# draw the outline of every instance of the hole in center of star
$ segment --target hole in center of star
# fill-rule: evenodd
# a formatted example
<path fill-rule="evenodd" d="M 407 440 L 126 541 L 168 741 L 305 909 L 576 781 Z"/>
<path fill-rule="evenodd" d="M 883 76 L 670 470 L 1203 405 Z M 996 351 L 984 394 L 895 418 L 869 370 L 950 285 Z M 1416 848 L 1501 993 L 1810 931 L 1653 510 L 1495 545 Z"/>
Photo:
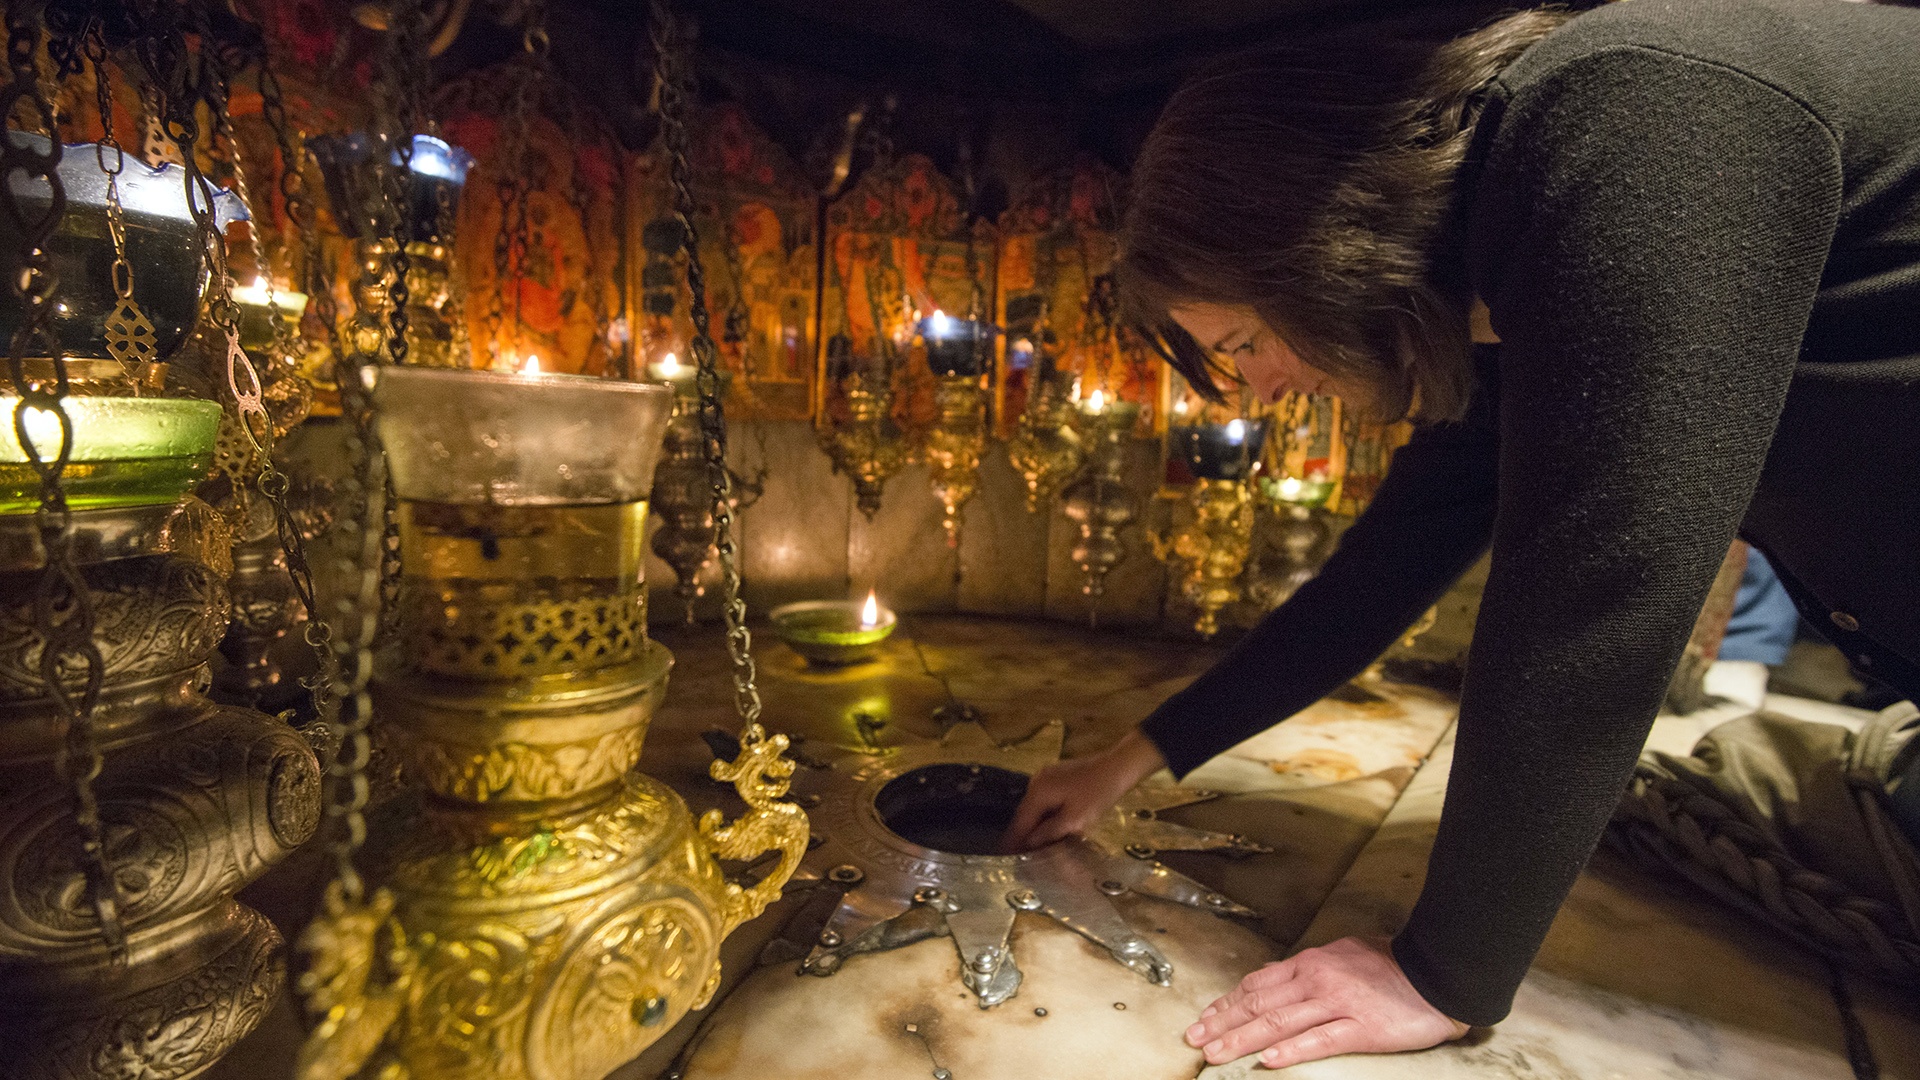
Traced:
<path fill-rule="evenodd" d="M 1001 838 L 1010 823 L 1030 780 L 1025 774 L 989 765 L 961 763 L 939 763 L 910 770 L 884 785 L 875 797 L 875 810 L 884 827 L 908 842 L 940 852 L 974 856 L 997 855 Z"/>

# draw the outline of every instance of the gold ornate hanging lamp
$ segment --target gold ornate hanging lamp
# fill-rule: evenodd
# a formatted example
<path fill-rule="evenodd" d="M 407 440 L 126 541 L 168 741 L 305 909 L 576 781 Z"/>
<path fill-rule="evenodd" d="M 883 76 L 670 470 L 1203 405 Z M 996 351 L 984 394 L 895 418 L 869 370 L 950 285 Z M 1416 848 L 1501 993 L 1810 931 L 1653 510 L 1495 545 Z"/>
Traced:
<path fill-rule="evenodd" d="M 212 463 L 221 407 L 212 401 L 150 396 L 140 375 L 119 384 L 74 377 L 72 355 L 136 367 L 165 363 L 199 300 L 201 269 L 207 268 L 213 326 L 228 337 L 226 385 L 247 432 L 270 438 L 256 371 L 235 340 L 221 229 L 241 212 L 189 163 L 159 171 L 126 163 L 115 147 L 63 149 L 51 140 L 9 130 L 0 160 L 27 183 L 9 185 L 4 245 L 19 256 L 4 320 L 11 333 L 9 424 L 0 448 L 0 714 L 0 984 L 0 1016 L 13 1066 L 33 1075 L 180 1078 L 200 1073 L 261 1020 L 285 973 L 274 929 L 232 895 L 307 838 L 318 816 L 319 765 L 300 735 L 255 711 L 217 706 L 197 692 L 204 663 L 226 627 L 229 537 L 215 512 L 186 494 Z M 8 10 L 10 90 L 55 131 L 33 64 L 39 11 Z M 160 100 L 171 138 L 195 146 L 194 98 L 167 82 Z M 181 56 L 186 44 L 179 24 L 145 26 L 152 56 Z M 104 47 L 67 41 L 70 53 L 88 52 L 99 73 Z M 112 266 L 109 282 L 83 272 L 86 266 Z"/>
<path fill-rule="evenodd" d="M 1152 536 L 1156 556 L 1178 568 L 1182 595 L 1198 609 L 1193 629 L 1205 638 L 1217 633 L 1219 611 L 1243 597 L 1240 578 L 1251 550 L 1255 518 L 1251 483 L 1260 463 L 1268 421 L 1237 416 L 1225 421 L 1172 426 L 1169 436 L 1171 456 L 1193 480 L 1185 496 L 1189 517 L 1183 524 Z"/>
<path fill-rule="evenodd" d="M 719 942 L 776 897 L 806 848 L 806 815 L 781 799 L 793 768 L 784 738 L 764 732 L 739 589 L 719 378 L 706 314 L 686 176 L 686 72 L 676 25 L 663 3 L 653 13 L 664 121 L 692 288 L 696 393 L 743 732 L 738 758 L 714 764 L 713 777 L 732 784 L 749 809 L 731 824 L 715 811 L 695 823 L 674 791 L 632 770 L 672 658 L 646 635 L 642 543 L 649 491 L 674 392 L 664 386 L 555 375 L 378 368 L 371 401 L 399 495 L 403 575 L 397 651 L 382 662 L 373 685 L 383 712 L 382 735 L 423 788 L 374 813 L 366 862 L 379 889 L 360 883 L 349 829 L 326 910 L 304 939 L 314 958 L 307 1000 L 319 1023 L 303 1054 L 302 1080 L 337 1080 L 388 1061 L 418 1076 L 594 1079 L 638 1054 L 717 989 Z M 336 816 L 350 824 L 365 788 L 363 747 L 336 776 Z M 771 851 L 780 859 L 748 887 L 727 880 L 719 860 L 751 861 Z M 379 589 L 369 582 L 360 598 L 377 604 Z M 605 430 L 632 433 L 610 444 Z"/>

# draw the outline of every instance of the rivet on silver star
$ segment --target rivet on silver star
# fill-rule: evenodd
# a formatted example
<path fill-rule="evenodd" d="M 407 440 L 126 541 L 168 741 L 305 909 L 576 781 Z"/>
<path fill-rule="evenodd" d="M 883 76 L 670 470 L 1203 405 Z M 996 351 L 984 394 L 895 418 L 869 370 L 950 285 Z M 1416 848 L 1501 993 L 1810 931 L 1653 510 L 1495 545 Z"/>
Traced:
<path fill-rule="evenodd" d="M 908 786 L 930 776 L 961 798 L 1009 772 L 1030 775 L 1060 759 L 1065 728 L 1055 721 L 1014 745 L 1000 746 L 976 722 L 955 723 L 943 738 L 882 749 L 834 748 L 820 767 L 801 769 L 793 791 L 808 808 L 817 842 L 796 878 L 845 890 L 800 971 L 829 976 L 854 954 L 896 948 L 930 937 L 951 935 L 959 955 L 961 979 L 985 1009 L 1013 997 L 1022 979 L 1008 943 L 1017 913 L 1045 914 L 1104 948 L 1118 961 L 1156 984 L 1169 984 L 1173 965 L 1123 919 L 1111 898 L 1132 892 L 1239 917 L 1257 914 L 1157 861 L 1161 851 L 1214 851 L 1246 855 L 1270 850 L 1238 836 L 1191 828 L 1158 819 L 1160 811 L 1216 798 L 1214 793 L 1161 785 L 1141 785 L 1083 836 L 1020 855 L 966 855 L 922 846 L 897 834 L 883 822 L 877 800 L 890 783 L 912 772 Z"/>

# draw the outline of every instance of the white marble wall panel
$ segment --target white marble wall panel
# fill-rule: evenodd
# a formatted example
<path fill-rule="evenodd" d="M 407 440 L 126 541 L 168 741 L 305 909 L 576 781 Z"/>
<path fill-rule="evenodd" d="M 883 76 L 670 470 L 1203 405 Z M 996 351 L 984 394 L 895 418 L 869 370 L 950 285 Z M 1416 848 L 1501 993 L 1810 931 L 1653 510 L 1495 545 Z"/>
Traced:
<path fill-rule="evenodd" d="M 979 491 L 966 506 L 960 556 L 959 609 L 963 612 L 1034 617 L 1045 615 L 1049 520 L 1054 510 L 1049 504 L 1036 512 L 1027 510 L 1025 485 L 1009 461 L 1006 444 L 997 442 L 990 445 L 981 465 Z"/>

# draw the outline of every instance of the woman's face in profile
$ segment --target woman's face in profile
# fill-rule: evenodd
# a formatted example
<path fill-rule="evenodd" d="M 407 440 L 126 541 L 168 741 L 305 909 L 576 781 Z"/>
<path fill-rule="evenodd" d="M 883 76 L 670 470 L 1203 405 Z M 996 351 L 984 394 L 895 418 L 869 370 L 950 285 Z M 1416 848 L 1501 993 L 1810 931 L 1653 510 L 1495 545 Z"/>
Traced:
<path fill-rule="evenodd" d="M 1274 403 L 1290 391 L 1319 396 L 1343 393 L 1331 376 L 1307 365 L 1252 309 L 1208 303 L 1192 303 L 1173 307 L 1168 314 L 1202 347 L 1233 367 L 1263 402 Z"/>

